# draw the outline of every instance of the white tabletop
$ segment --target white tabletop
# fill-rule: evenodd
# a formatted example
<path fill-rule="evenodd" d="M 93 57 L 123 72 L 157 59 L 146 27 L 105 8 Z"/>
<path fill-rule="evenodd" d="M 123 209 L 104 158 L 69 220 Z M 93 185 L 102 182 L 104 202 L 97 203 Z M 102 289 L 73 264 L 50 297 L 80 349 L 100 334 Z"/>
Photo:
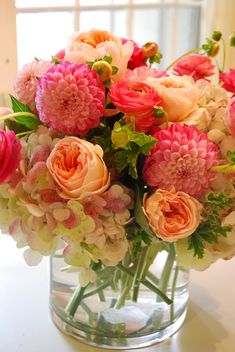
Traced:
<path fill-rule="evenodd" d="M 50 319 L 48 305 L 48 264 L 46 258 L 38 267 L 28 267 L 25 263 L 21 251 L 15 248 L 15 242 L 7 236 L 1 234 L 0 239 L 0 352 L 88 352 L 111 351 L 98 349 L 84 345 L 71 338 L 65 336 L 57 330 Z M 141 350 L 147 352 L 235 352 L 235 259 L 228 261 L 219 261 L 204 272 L 192 272 L 191 277 L 189 310 L 186 321 L 180 331 L 163 343 Z"/>

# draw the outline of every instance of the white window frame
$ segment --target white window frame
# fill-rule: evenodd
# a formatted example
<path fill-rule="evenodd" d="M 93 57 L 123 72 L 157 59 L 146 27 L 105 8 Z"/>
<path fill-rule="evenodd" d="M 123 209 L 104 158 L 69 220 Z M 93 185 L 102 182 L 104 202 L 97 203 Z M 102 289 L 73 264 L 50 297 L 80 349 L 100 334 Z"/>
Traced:
<path fill-rule="evenodd" d="M 0 50 L 0 106 L 5 103 L 5 93 L 11 91 L 12 82 L 17 70 L 17 58 L 16 19 L 16 15 L 19 13 L 55 12 L 74 11 L 75 15 L 74 30 L 79 31 L 80 27 L 80 14 L 82 11 L 107 10 L 113 11 L 111 10 L 127 9 L 127 37 L 132 38 L 133 11 L 137 9 L 159 9 L 169 7 L 173 8 L 171 21 L 172 27 L 172 34 L 176 33 L 177 23 L 177 14 L 180 7 L 202 7 L 204 3 L 194 0 L 174 0 L 165 2 L 164 0 L 154 3 L 147 0 L 143 3 L 134 3 L 134 0 L 130 0 L 125 4 L 117 4 L 113 3 L 105 5 L 101 4 L 93 5 L 82 5 L 79 0 L 75 0 L 75 4 L 66 6 L 51 6 L 29 7 L 15 8 L 15 0 L 0 0 L 0 28 L 5 27 L 5 30 L 0 30 L 0 38 L 1 48 L 3 47 L 2 42 L 6 50 Z M 176 45 L 176 41 L 173 37 L 170 56 L 171 60 L 175 59 Z"/>

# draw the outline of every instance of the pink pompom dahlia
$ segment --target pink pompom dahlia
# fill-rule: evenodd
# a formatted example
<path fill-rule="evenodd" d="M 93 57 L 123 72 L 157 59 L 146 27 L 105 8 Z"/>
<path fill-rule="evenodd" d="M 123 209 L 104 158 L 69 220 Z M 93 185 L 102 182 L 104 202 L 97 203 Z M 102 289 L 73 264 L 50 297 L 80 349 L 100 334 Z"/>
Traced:
<path fill-rule="evenodd" d="M 39 80 L 40 77 L 47 72 L 49 68 L 51 68 L 54 64 L 53 62 L 49 61 L 37 60 L 32 61 L 34 62 L 24 65 L 23 67 L 17 74 L 14 84 L 14 92 L 16 96 L 20 101 L 29 106 L 32 111 L 35 111 L 35 99 L 36 91 Z"/>
<path fill-rule="evenodd" d="M 218 152 L 216 146 L 208 138 L 206 134 L 200 132 L 194 127 L 186 125 L 178 125 L 174 124 L 169 127 L 154 134 L 158 141 L 152 150 L 150 156 L 146 158 L 143 171 L 143 175 L 146 183 L 153 187 L 157 187 L 169 190 L 173 185 L 177 191 L 182 191 L 194 197 L 199 197 L 209 189 L 211 181 L 215 174 L 210 168 L 218 164 Z"/>
<path fill-rule="evenodd" d="M 87 64 L 74 64 L 67 62 L 62 62 L 56 65 L 41 77 L 36 94 L 36 105 L 39 113 L 39 117 L 42 122 L 59 132 L 70 135 L 72 134 L 85 135 L 90 129 L 98 126 L 102 115 L 104 114 L 105 92 L 105 88 L 96 72 L 91 70 Z"/>
<path fill-rule="evenodd" d="M 181 76 L 184 75 L 191 75 L 195 81 L 208 77 L 214 74 L 214 72 L 215 66 L 210 58 L 206 56 L 204 56 L 200 54 L 193 54 L 184 57 L 176 63 L 176 64 L 173 68 L 174 73 L 175 73 Z"/>

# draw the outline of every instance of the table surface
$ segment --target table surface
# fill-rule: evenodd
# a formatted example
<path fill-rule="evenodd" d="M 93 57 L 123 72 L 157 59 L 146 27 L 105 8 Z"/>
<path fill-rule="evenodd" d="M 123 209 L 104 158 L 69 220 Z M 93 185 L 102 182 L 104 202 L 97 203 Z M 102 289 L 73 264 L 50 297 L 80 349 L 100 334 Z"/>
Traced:
<path fill-rule="evenodd" d="M 110 350 L 98 349 L 84 345 L 69 337 L 64 336 L 53 324 L 50 318 L 48 306 L 48 262 L 46 258 L 38 267 L 29 267 L 25 264 L 21 250 L 16 249 L 14 241 L 9 236 L 1 235 L 0 240 L 0 352 L 7 352 L 87 352 L 112 351 Z M 133 350 L 131 351 L 157 352 L 235 352 L 235 258 L 229 261 L 219 261 L 203 272 L 192 271 L 190 278 L 190 297 L 188 314 L 185 323 L 179 332 L 162 343 L 145 349 Z"/>

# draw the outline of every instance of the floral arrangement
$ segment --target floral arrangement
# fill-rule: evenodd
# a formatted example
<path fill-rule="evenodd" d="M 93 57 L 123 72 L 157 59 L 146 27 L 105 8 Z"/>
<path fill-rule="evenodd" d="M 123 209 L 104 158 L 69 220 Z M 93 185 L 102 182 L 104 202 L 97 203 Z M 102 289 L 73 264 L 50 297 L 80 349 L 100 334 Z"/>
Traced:
<path fill-rule="evenodd" d="M 42 258 L 60 250 L 69 269 L 78 270 L 81 285 L 85 287 L 96 280 L 96 269 L 102 267 L 117 267 L 130 275 L 134 286 L 136 300 L 140 281 L 160 294 L 160 290 L 142 275 L 155 259 L 151 248 L 158 248 L 155 253 L 172 248 L 178 264 L 187 269 L 192 268 L 203 270 L 219 258 L 230 259 L 235 253 L 235 200 L 234 183 L 235 161 L 235 69 L 225 72 L 216 65 L 214 58 L 218 51 L 221 33 L 215 32 L 201 48 L 184 55 L 165 70 L 160 70 L 156 68 L 162 56 L 156 43 L 148 43 L 140 47 L 134 41 L 120 38 L 106 31 L 92 30 L 86 33 L 74 34 L 66 48 L 47 61 L 37 59 L 26 65 L 18 72 L 14 85 L 14 96 L 11 96 L 12 108 L 1 108 L 0 113 L 0 228 L 3 233 L 9 233 L 19 248 L 26 248 L 24 256 L 29 265 L 36 265 Z M 127 270 L 122 263 L 128 252 L 130 258 Z M 135 273 L 131 269 L 139 257 L 141 261 Z M 162 296 L 166 302 L 170 301 L 163 291 Z"/>

